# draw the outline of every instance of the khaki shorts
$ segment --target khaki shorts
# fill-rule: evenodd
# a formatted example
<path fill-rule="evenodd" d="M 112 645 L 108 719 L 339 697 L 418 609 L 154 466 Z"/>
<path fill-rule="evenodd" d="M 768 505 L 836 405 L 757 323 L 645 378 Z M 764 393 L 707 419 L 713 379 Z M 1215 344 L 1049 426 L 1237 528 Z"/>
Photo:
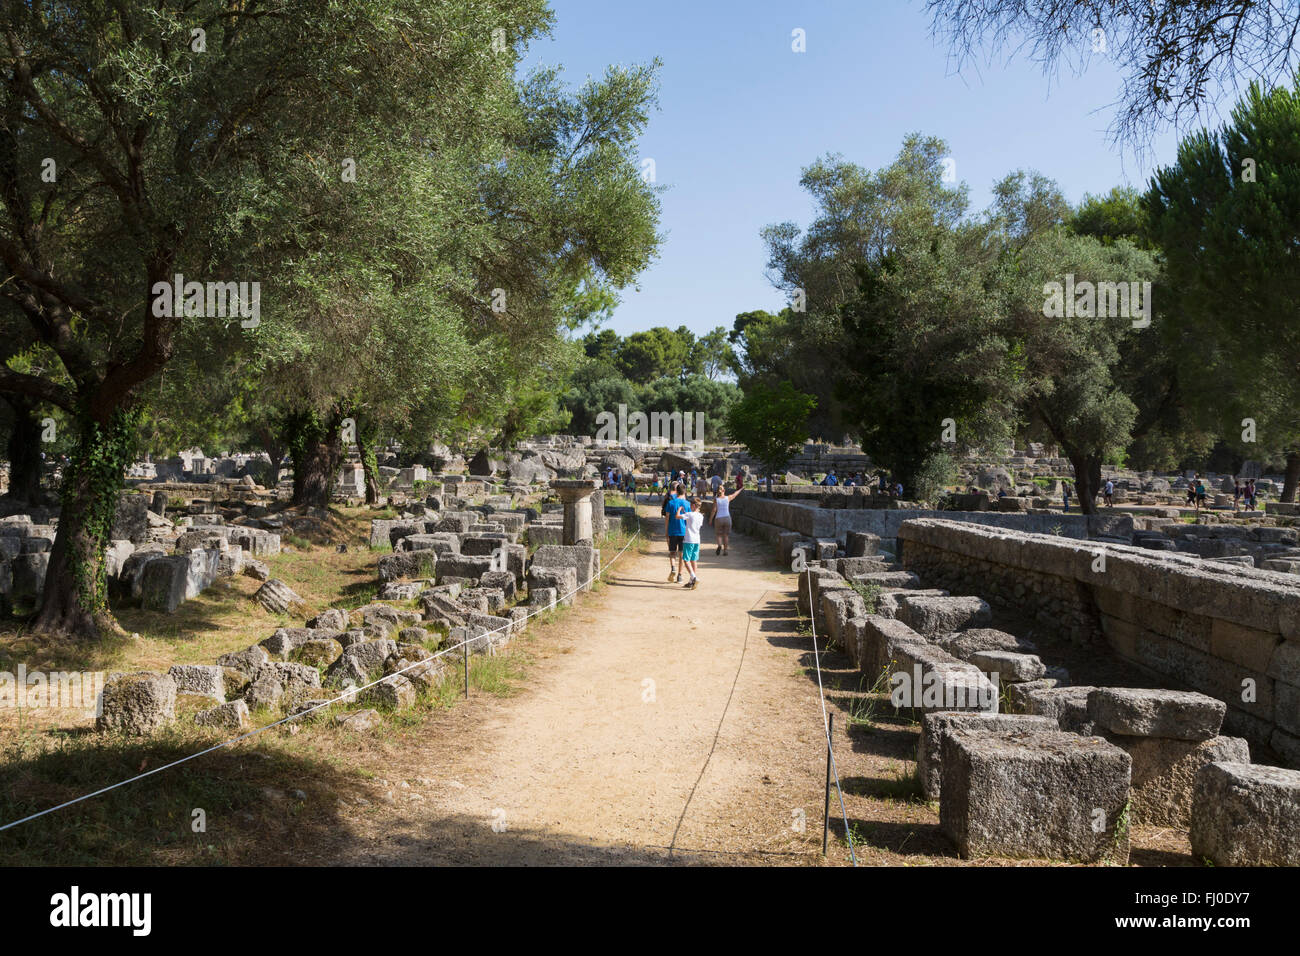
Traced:
<path fill-rule="evenodd" d="M 714 528 L 715 534 L 720 533 L 730 533 L 732 529 L 732 519 L 729 515 L 724 517 L 716 517 L 714 520 Z"/>

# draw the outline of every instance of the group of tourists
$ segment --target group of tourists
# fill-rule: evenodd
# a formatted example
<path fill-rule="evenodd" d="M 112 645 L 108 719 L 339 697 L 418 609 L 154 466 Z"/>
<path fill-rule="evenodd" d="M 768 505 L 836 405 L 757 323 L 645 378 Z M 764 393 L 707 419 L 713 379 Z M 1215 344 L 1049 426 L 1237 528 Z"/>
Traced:
<path fill-rule="evenodd" d="M 1258 504 L 1258 495 L 1255 478 L 1247 479 L 1244 485 L 1240 479 L 1234 479 L 1233 504 L 1234 513 L 1240 511 L 1244 502 L 1245 510 L 1255 511 Z M 1198 512 L 1203 508 L 1208 507 L 1209 493 L 1203 477 L 1197 474 L 1188 483 L 1186 490 L 1185 504 L 1194 507 Z M 1115 485 L 1113 479 L 1107 479 L 1102 489 L 1103 504 L 1107 507 L 1114 507 Z M 1062 488 L 1064 511 L 1068 513 L 1073 492 L 1070 482 L 1062 482 Z"/>
<path fill-rule="evenodd" d="M 1234 478 L 1233 509 L 1235 513 L 1239 511 L 1243 502 L 1247 511 L 1256 511 L 1258 503 L 1258 494 L 1256 486 L 1256 479 L 1250 478 L 1244 484 L 1238 479 Z"/>
<path fill-rule="evenodd" d="M 871 483 L 868 477 L 864 472 L 850 472 L 842 478 L 836 474 L 835 469 L 831 469 L 818 484 L 823 486 L 866 487 Z M 876 487 L 877 493 L 883 496 L 901 498 L 903 494 L 903 485 L 896 481 L 890 481 L 884 472 L 880 472 L 877 477 L 878 481 Z"/>
<path fill-rule="evenodd" d="M 683 587 L 692 590 L 698 588 L 698 565 L 702 528 L 706 521 L 713 527 L 716 545 L 715 555 L 728 556 L 732 523 L 729 504 L 743 489 L 743 479 L 737 475 L 734 491 L 727 492 L 723 478 L 717 474 L 708 479 L 693 471 L 690 476 L 675 471 L 661 505 L 661 513 L 664 517 L 670 567 L 668 582 L 681 584 L 683 571 L 690 575 Z"/>
<path fill-rule="evenodd" d="M 630 471 L 625 473 L 613 468 L 608 468 L 605 475 L 604 483 L 607 490 L 618 491 L 627 494 L 635 500 L 636 490 L 636 482 L 634 474 Z"/>

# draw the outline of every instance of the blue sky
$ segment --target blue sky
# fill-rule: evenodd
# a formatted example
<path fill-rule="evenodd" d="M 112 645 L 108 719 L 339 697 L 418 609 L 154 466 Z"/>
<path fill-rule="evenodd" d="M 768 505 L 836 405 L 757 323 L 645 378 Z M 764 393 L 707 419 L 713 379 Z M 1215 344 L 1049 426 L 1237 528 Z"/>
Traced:
<path fill-rule="evenodd" d="M 1107 134 L 1120 88 L 1120 74 L 1104 56 L 1094 56 L 1082 77 L 1066 71 L 1051 79 L 1029 59 L 1001 57 L 956 74 L 943 41 L 932 39 L 922 2 L 897 0 L 768 0 L 634 3 L 627 0 L 550 0 L 556 19 L 553 37 L 534 42 L 522 66 L 561 64 L 573 86 L 611 64 L 662 60 L 660 103 L 641 142 L 641 156 L 654 159 L 657 183 L 670 187 L 662 194 L 664 243 L 658 260 L 628 289 L 608 326 L 623 334 L 657 325 L 707 331 L 750 309 L 779 310 L 785 303 L 764 275 L 766 254 L 758 232 L 766 224 L 790 219 L 806 226 L 814 210 L 798 183 L 801 169 L 818 156 L 833 151 L 866 168 L 877 169 L 893 159 L 906 133 L 915 130 L 945 138 L 976 210 L 988 205 L 990 185 L 1015 168 L 1035 169 L 1056 180 L 1072 202 L 1123 183 L 1144 187 L 1154 165 L 1173 161 L 1178 139 L 1172 129 L 1159 132 L 1145 157 L 1112 145 Z M 793 29 L 805 30 L 807 52 L 791 51 Z"/>

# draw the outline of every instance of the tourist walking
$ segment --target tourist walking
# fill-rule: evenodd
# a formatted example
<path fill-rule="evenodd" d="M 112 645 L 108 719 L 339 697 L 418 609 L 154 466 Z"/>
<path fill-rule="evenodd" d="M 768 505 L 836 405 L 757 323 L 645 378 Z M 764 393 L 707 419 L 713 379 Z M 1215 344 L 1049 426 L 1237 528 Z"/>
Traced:
<path fill-rule="evenodd" d="M 1112 479 L 1107 479 L 1103 492 L 1104 502 L 1107 507 L 1113 507 L 1114 483 Z"/>
<path fill-rule="evenodd" d="M 684 514 L 690 509 L 682 497 L 682 487 L 674 483 L 660 510 L 665 517 L 665 535 L 668 545 L 670 568 L 668 581 L 680 583 L 681 579 L 680 561 L 685 532 Z"/>
<path fill-rule="evenodd" d="M 1240 510 L 1240 506 L 1244 491 L 1244 488 L 1240 480 L 1234 477 L 1233 506 L 1234 515 Z"/>
<path fill-rule="evenodd" d="M 1208 496 L 1203 480 L 1198 478 L 1195 487 L 1195 505 L 1196 511 L 1200 511 L 1202 507 L 1206 504 Z"/>
<path fill-rule="evenodd" d="M 732 528 L 732 518 L 730 514 L 730 502 L 743 490 L 739 488 L 729 494 L 723 493 L 716 495 L 714 501 L 713 526 L 717 548 L 714 554 L 723 555 L 729 554 L 729 541 Z"/>
<path fill-rule="evenodd" d="M 690 510 L 683 515 L 684 529 L 683 554 L 683 562 L 690 575 L 689 581 L 683 586 L 687 589 L 696 589 L 698 581 L 697 565 L 700 549 L 701 533 L 704 517 L 700 509 L 701 501 L 698 497 L 692 497 L 689 501 Z"/>
<path fill-rule="evenodd" d="M 1069 511 L 1072 488 L 1069 482 L 1062 482 L 1062 490 L 1064 505 L 1063 512 L 1068 513 Z"/>

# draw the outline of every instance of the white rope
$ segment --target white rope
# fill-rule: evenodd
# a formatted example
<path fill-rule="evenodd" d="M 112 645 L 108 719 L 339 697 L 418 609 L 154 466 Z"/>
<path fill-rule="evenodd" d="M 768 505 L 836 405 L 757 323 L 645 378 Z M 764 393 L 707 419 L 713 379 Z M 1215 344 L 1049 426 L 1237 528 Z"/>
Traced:
<path fill-rule="evenodd" d="M 815 618 L 816 610 L 812 605 L 812 589 L 811 584 L 812 574 L 807 575 L 810 610 L 810 615 L 816 672 L 819 689 L 819 697 L 823 719 L 823 727 L 832 773 L 834 777 L 845 830 L 845 836 L 849 846 L 853 866 L 857 866 L 856 854 L 847 819 L 842 790 L 834 757 L 828 717 L 824 695 L 815 627 Z"/>
<path fill-rule="evenodd" d="M 258 735 L 268 730 L 342 701 L 354 698 L 362 691 L 390 680 L 408 670 L 424 665 L 452 651 L 516 625 L 551 608 L 547 605 L 529 613 L 519 621 L 511 620 L 499 627 L 467 639 L 361 687 L 351 688 L 338 697 L 320 703 L 310 708 L 288 716 L 244 734 L 135 776 L 1 826 L 1 832 L 48 814 L 84 801 Z M 557 603 L 575 594 L 600 577 L 604 570 L 612 566 L 640 535 L 639 528 L 615 557 L 586 581 L 564 595 L 556 598 Z"/>

